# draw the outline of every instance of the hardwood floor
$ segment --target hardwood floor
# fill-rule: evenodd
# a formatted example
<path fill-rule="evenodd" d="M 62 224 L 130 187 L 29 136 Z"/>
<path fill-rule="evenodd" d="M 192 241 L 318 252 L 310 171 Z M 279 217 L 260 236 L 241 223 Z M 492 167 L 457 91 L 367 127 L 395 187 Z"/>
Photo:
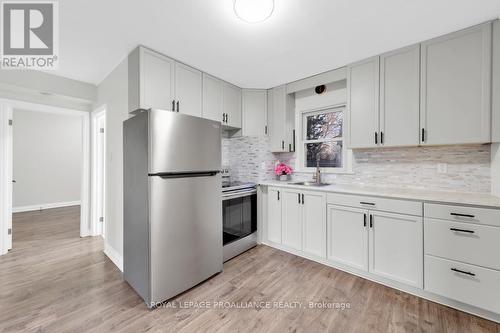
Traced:
<path fill-rule="evenodd" d="M 14 214 L 14 249 L 7 255 L 0 257 L 0 332 L 200 332 L 324 332 L 500 332 L 500 325 L 447 307 L 442 306 L 266 246 L 259 246 L 224 264 L 224 272 L 185 293 L 163 307 L 150 311 L 143 302 L 122 279 L 120 272 L 102 252 L 103 242 L 97 237 L 79 239 L 79 207 L 70 207 L 36 212 Z M 307 308 L 308 302 L 343 302 L 351 304 L 349 309 L 321 309 Z M 213 302 L 230 302 L 240 306 L 253 301 L 262 306 L 271 301 L 270 308 L 229 308 Z M 199 302 L 208 301 L 212 308 L 190 307 L 178 307 L 185 302 Z M 292 306 L 296 302 L 301 302 L 305 308 L 273 308 L 273 301 Z"/>

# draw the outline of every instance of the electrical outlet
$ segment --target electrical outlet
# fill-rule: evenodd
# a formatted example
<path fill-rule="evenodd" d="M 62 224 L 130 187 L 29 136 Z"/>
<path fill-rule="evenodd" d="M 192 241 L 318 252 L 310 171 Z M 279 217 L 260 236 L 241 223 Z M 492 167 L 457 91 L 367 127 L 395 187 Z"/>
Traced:
<path fill-rule="evenodd" d="M 437 172 L 440 174 L 446 174 L 447 172 L 447 164 L 445 163 L 438 163 L 437 166 Z"/>

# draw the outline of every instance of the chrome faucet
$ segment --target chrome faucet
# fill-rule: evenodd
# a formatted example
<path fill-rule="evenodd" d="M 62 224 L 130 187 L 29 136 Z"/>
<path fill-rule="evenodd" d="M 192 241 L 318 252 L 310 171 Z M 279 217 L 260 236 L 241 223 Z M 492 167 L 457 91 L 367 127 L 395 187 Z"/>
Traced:
<path fill-rule="evenodd" d="M 316 169 L 315 176 L 313 176 L 313 178 L 317 184 L 321 184 L 321 178 L 320 163 L 320 159 L 319 152 L 316 156 Z"/>

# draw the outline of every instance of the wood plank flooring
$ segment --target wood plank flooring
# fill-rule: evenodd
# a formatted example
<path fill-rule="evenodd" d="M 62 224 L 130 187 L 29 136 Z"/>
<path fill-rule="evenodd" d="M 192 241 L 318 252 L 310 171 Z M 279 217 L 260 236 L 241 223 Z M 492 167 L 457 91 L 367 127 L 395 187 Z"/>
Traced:
<path fill-rule="evenodd" d="M 36 212 L 14 214 L 14 249 L 7 255 L 0 257 L 0 332 L 7 332 L 402 332 L 500 332 L 500 325 L 354 276 L 293 255 L 264 246 L 259 246 L 224 264 L 224 272 L 185 293 L 163 307 L 150 311 L 143 302 L 123 280 L 120 272 L 102 252 L 104 242 L 98 237 L 79 239 L 79 207 L 69 207 Z M 349 302 L 350 309 L 323 309 L 307 308 L 308 302 Z M 186 302 L 205 302 L 210 304 L 212 308 L 193 307 L 178 307 Z M 272 302 L 281 302 L 283 307 L 300 302 L 305 308 L 274 308 Z M 215 306 L 214 302 L 236 303 L 240 308 Z M 261 308 L 242 308 L 247 302 L 256 302 Z M 268 309 L 264 302 L 271 302 Z"/>

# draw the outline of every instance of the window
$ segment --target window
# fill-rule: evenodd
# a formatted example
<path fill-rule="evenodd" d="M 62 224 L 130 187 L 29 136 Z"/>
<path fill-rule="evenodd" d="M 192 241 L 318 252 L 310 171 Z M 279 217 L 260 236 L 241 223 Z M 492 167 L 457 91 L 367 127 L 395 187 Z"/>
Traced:
<path fill-rule="evenodd" d="M 332 170 L 345 168 L 345 150 L 343 137 L 344 133 L 343 129 L 345 110 L 343 106 L 312 112 L 304 112 L 302 115 L 302 149 L 303 156 L 302 163 L 302 168 L 316 168 L 318 161 L 321 168 L 328 168 Z"/>

